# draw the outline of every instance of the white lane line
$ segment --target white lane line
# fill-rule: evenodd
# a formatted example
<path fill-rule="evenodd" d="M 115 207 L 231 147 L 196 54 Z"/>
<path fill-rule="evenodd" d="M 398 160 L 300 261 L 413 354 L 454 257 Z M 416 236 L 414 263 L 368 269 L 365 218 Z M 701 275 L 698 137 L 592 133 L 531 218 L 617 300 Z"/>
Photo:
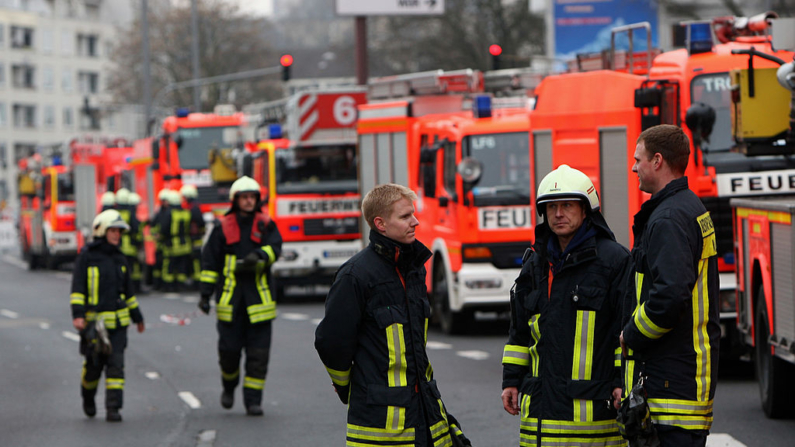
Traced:
<path fill-rule="evenodd" d="M 428 341 L 426 345 L 426 349 L 440 350 L 452 349 L 452 345 L 447 343 L 432 341 Z"/>
<path fill-rule="evenodd" d="M 487 352 L 475 350 L 471 350 L 467 351 L 460 351 L 456 352 L 456 355 L 466 358 L 477 360 L 485 360 L 490 357 Z"/>
<path fill-rule="evenodd" d="M 747 447 L 745 444 L 735 439 L 729 434 L 717 433 L 713 433 L 708 436 L 706 444 L 706 447 Z"/>
<path fill-rule="evenodd" d="M 16 312 L 10 310 L 4 309 L 0 309 L 0 315 L 4 316 L 10 319 L 15 319 L 19 318 L 19 314 Z"/>
<path fill-rule="evenodd" d="M 190 392 L 186 391 L 178 392 L 179 397 L 192 409 L 196 409 L 201 408 L 201 404 L 199 400 Z"/>
<path fill-rule="evenodd" d="M 27 263 L 11 255 L 4 255 L 3 258 L 4 261 L 17 267 L 24 270 L 27 270 Z"/>
<path fill-rule="evenodd" d="M 54 275 L 56 278 L 67 280 L 71 280 L 72 279 L 72 275 L 71 273 L 63 272 L 58 272 L 54 273 Z"/>
<path fill-rule="evenodd" d="M 213 447 L 216 437 L 216 430 L 204 430 L 199 433 L 197 438 L 197 442 L 196 447 Z"/>
<path fill-rule="evenodd" d="M 285 313 L 280 315 L 284 319 L 295 321 L 302 321 L 307 320 L 309 319 L 309 315 L 298 313 Z"/>
<path fill-rule="evenodd" d="M 39 325 L 40 328 L 44 330 L 47 330 L 51 328 L 50 323 L 46 322 L 40 322 Z"/>
<path fill-rule="evenodd" d="M 145 372 L 145 377 L 146 377 L 151 380 L 156 380 L 160 378 L 160 374 L 157 372 L 153 372 L 149 371 L 151 372 Z"/>
<path fill-rule="evenodd" d="M 166 299 L 173 300 L 179 299 L 181 296 L 179 293 L 175 293 L 171 292 L 170 293 L 166 293 L 162 296 Z"/>
<path fill-rule="evenodd" d="M 68 339 L 76 342 L 80 342 L 80 337 L 79 335 L 72 332 L 64 331 L 60 334 L 64 337 Z"/>
<path fill-rule="evenodd" d="M 195 296 L 187 296 L 182 299 L 182 301 L 186 303 L 194 304 L 199 302 L 199 298 Z"/>
<path fill-rule="evenodd" d="M 319 325 L 322 320 L 323 319 L 315 318 L 317 319 L 312 319 L 311 322 L 314 325 Z"/>

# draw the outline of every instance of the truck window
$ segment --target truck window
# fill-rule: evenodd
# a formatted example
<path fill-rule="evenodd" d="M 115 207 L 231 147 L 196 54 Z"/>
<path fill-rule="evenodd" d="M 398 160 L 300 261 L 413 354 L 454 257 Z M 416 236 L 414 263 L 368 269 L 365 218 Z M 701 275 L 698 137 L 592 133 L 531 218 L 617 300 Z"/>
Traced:
<path fill-rule="evenodd" d="M 694 77 L 691 83 L 691 103 L 701 102 L 710 106 L 715 110 L 716 118 L 712 133 L 709 138 L 709 142 L 704 141 L 701 148 L 706 152 L 723 152 L 728 151 L 733 147 L 731 125 L 731 85 L 729 73 L 706 74 Z"/>
<path fill-rule="evenodd" d="M 43 192 L 44 198 L 43 205 L 45 209 L 49 209 L 51 205 L 51 199 L 52 175 L 48 174 L 44 176 L 44 181 Z"/>
<path fill-rule="evenodd" d="M 73 175 L 70 173 L 59 173 L 58 176 L 58 201 L 75 201 Z"/>
<path fill-rule="evenodd" d="M 182 140 L 182 144 L 178 151 L 180 167 L 188 170 L 208 169 L 209 165 L 208 158 L 208 151 L 212 148 L 221 149 L 232 148 L 236 146 L 237 142 L 236 140 L 237 130 L 234 126 L 228 126 L 224 127 L 207 127 L 185 128 L 179 129 L 178 134 Z"/>
<path fill-rule="evenodd" d="M 457 171 L 456 154 L 456 143 L 452 141 L 446 143 L 443 148 L 444 152 L 444 174 L 443 172 L 444 180 L 444 185 L 445 189 L 450 196 L 454 196 L 456 193 L 456 175 Z"/>
<path fill-rule="evenodd" d="M 462 151 L 464 156 L 470 156 L 480 161 L 483 165 L 483 174 L 472 190 L 475 206 L 514 205 L 530 205 L 530 185 L 529 136 L 528 132 L 484 134 L 465 136 L 462 142 Z"/>
<path fill-rule="evenodd" d="M 357 192 L 358 188 L 356 170 L 355 145 L 350 145 L 301 147 L 276 151 L 276 189 L 278 194 L 303 194 L 312 193 L 323 194 Z"/>

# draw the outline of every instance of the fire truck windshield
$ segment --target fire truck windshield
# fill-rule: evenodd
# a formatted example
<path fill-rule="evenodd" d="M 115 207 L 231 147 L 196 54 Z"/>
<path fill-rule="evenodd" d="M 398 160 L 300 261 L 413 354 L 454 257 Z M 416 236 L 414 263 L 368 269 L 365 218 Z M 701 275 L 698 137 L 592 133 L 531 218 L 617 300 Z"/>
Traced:
<path fill-rule="evenodd" d="M 73 177 L 71 173 L 61 173 L 57 175 L 58 187 L 58 201 L 75 201 Z"/>
<path fill-rule="evenodd" d="M 475 206 L 513 205 L 530 204 L 530 190 L 529 137 L 528 132 L 517 132 L 513 133 L 482 134 L 463 137 L 462 145 L 463 155 L 472 157 L 483 163 L 483 171 L 480 179 L 472 190 Z"/>
<path fill-rule="evenodd" d="M 705 153 L 712 152 L 728 152 L 733 146 L 731 123 L 731 85 L 729 73 L 706 74 L 694 77 L 691 83 L 691 103 L 701 102 L 710 106 L 715 110 L 716 118 L 709 140 L 702 143 L 702 149 Z"/>
<path fill-rule="evenodd" d="M 238 128 L 233 126 L 225 127 L 208 127 L 180 128 L 178 134 L 182 141 L 179 151 L 179 160 L 181 168 L 191 170 L 204 169 L 208 169 L 209 165 L 208 158 L 208 153 L 211 148 L 223 149 L 235 147 L 237 143 L 238 133 Z"/>
<path fill-rule="evenodd" d="M 309 193 L 326 194 L 356 192 L 358 187 L 356 173 L 355 147 L 351 145 L 327 146 L 300 147 L 276 151 L 276 194 L 305 194 Z"/>

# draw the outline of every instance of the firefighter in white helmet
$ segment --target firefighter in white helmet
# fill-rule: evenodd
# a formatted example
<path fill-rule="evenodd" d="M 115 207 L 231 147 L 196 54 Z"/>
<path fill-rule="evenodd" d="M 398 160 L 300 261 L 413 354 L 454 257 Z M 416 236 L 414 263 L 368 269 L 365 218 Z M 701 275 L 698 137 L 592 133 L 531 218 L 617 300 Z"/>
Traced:
<path fill-rule="evenodd" d="M 162 290 L 164 286 L 162 278 L 163 262 L 163 245 L 160 236 L 160 227 L 159 223 L 166 217 L 163 216 L 169 212 L 169 204 L 168 200 L 171 190 L 167 188 L 163 188 L 159 192 L 157 196 L 159 207 L 157 211 L 151 218 L 149 222 L 150 228 L 150 235 L 151 241 L 155 243 L 155 264 L 152 268 L 153 285 L 156 290 Z"/>
<path fill-rule="evenodd" d="M 522 270 L 511 292 L 511 326 L 502 361 L 503 365 L 502 402 L 507 413 L 521 416 L 521 438 L 532 445 L 565 445 L 574 437 L 587 445 L 624 445 L 616 420 L 616 411 L 621 400 L 621 352 L 619 342 L 622 300 L 627 292 L 632 270 L 632 261 L 627 249 L 617 243 L 600 211 L 599 197 L 591 180 L 583 173 L 566 165 L 562 165 L 541 180 L 535 207 L 544 220 L 537 225 L 535 244 L 524 253 Z M 551 423 L 561 429 L 550 431 L 539 429 Z"/>
<path fill-rule="evenodd" d="M 143 292 L 141 284 L 143 279 L 143 270 L 142 265 L 145 260 L 145 256 L 143 248 L 144 237 L 143 228 L 143 223 L 139 221 L 137 233 L 132 234 L 132 239 L 138 242 L 138 256 L 133 266 L 131 267 L 133 271 L 132 275 L 134 286 L 136 293 L 140 294 Z M 141 198 L 139 194 L 131 191 L 129 198 L 129 207 L 131 215 L 137 220 L 137 216 L 138 206 L 141 202 Z M 137 274 L 136 271 L 136 264 L 137 266 Z"/>
<path fill-rule="evenodd" d="M 178 191 L 169 190 L 165 198 L 168 204 L 167 211 L 159 213 L 159 239 L 163 254 L 163 260 L 161 278 L 165 291 L 174 292 L 178 291 L 185 286 L 187 278 L 187 266 L 191 252 L 191 247 L 189 238 L 190 220 L 190 213 L 182 207 L 182 196 Z"/>
<path fill-rule="evenodd" d="M 131 193 L 127 188 L 121 188 L 116 193 L 116 204 L 115 208 L 124 220 L 130 227 L 129 231 L 122 234 L 120 249 L 127 259 L 135 293 L 140 293 L 141 265 L 138 259 L 138 254 L 143 242 L 141 236 L 140 222 L 135 214 L 134 206 L 130 205 Z"/>
<path fill-rule="evenodd" d="M 188 265 L 188 276 L 191 277 L 196 285 L 200 282 L 201 264 L 201 248 L 206 229 L 204 219 L 198 203 L 198 191 L 195 185 L 184 185 L 180 191 L 186 202 L 187 208 L 190 213 L 190 229 L 189 234 L 192 246 L 191 261 Z"/>
<path fill-rule="evenodd" d="M 270 266 L 275 262 L 281 252 L 282 238 L 275 224 L 261 208 L 260 199 L 260 186 L 254 179 L 244 176 L 234 182 L 230 190 L 231 209 L 214 228 L 202 251 L 201 296 L 199 308 L 207 314 L 210 309 L 210 297 L 215 294 L 219 340 L 218 347 L 223 389 L 220 402 L 224 408 L 232 408 L 234 400 L 234 391 L 240 380 L 241 351 L 244 347 L 246 352 L 245 374 L 243 381 L 243 401 L 248 415 L 258 416 L 263 414 L 261 403 L 269 359 L 272 330 L 271 322 L 276 316 L 276 305 L 271 290 Z"/>
<path fill-rule="evenodd" d="M 129 230 L 129 226 L 116 210 L 106 210 L 96 216 L 93 222 L 93 241 L 84 247 L 75 262 L 70 295 L 73 325 L 81 334 L 80 351 L 85 357 L 81 383 L 81 393 L 83 400 L 83 410 L 88 417 L 94 417 L 96 413 L 95 397 L 100 377 L 104 369 L 106 378 L 105 382 L 106 396 L 105 400 L 107 421 L 112 422 L 122 421 L 119 411 L 123 404 L 124 374 L 124 350 L 127 344 L 127 327 L 131 321 L 137 325 L 138 332 L 143 332 L 145 328 L 143 318 L 131 282 L 130 273 L 124 256 L 119 249 L 122 234 Z"/>
<path fill-rule="evenodd" d="M 115 193 L 111 191 L 106 191 L 108 192 L 103 193 L 100 199 L 102 207 L 102 211 L 113 209 L 115 205 L 116 200 Z"/>

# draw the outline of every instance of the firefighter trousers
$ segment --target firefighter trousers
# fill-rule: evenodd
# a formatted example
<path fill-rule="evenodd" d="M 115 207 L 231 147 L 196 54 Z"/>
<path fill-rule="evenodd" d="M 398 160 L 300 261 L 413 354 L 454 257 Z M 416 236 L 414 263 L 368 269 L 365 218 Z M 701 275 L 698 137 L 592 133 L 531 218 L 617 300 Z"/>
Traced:
<path fill-rule="evenodd" d="M 243 397 L 245 406 L 261 405 L 263 391 L 268 367 L 272 334 L 272 321 L 268 321 L 251 324 L 246 316 L 230 323 L 218 321 L 217 326 L 219 336 L 218 349 L 223 388 L 226 392 L 233 393 L 240 380 L 240 365 L 242 350 L 245 349 L 245 375 L 243 379 Z"/>
<path fill-rule="evenodd" d="M 706 443 L 708 432 L 700 430 L 689 430 L 676 427 L 664 426 L 655 424 L 660 442 L 660 447 L 704 447 Z"/>
<path fill-rule="evenodd" d="M 130 270 L 130 277 L 132 281 L 134 293 L 136 294 L 140 293 L 141 287 L 142 272 L 141 268 L 141 264 L 137 256 L 125 256 L 128 266 Z"/>
<path fill-rule="evenodd" d="M 166 291 L 175 291 L 181 286 L 186 284 L 187 278 L 187 268 L 189 261 L 189 256 L 181 255 L 172 255 L 164 253 L 163 260 L 161 277 Z"/>
<path fill-rule="evenodd" d="M 103 370 L 105 371 L 105 383 L 106 395 L 105 404 L 106 408 L 114 408 L 119 409 L 123 407 L 124 373 L 124 353 L 127 343 L 127 328 L 108 331 L 113 353 L 109 355 L 86 353 L 81 376 L 81 394 L 84 399 L 94 399 Z"/>

